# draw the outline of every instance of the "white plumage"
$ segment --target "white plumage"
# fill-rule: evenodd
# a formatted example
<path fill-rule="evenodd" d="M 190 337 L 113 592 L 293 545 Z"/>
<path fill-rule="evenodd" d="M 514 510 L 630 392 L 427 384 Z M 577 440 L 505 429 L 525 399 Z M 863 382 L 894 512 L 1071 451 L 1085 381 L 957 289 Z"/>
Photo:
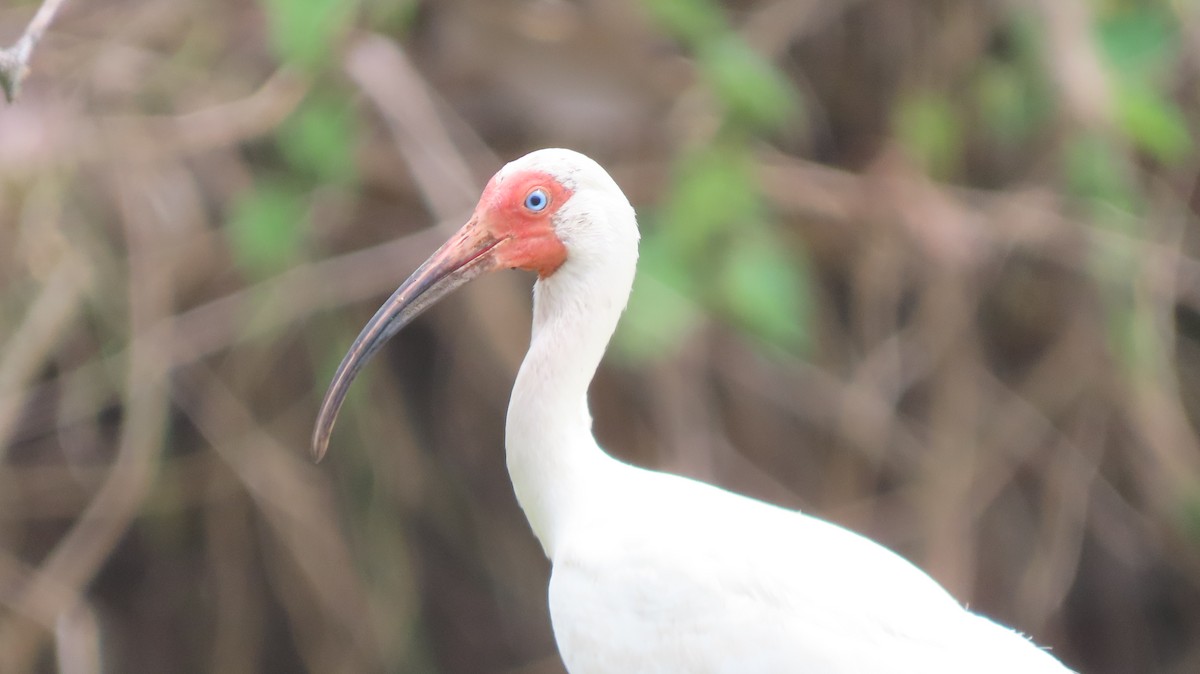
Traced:
<path fill-rule="evenodd" d="M 488 186 L 472 220 L 405 283 L 364 329 L 334 379 L 319 418 L 313 446 L 322 455 L 345 389 L 366 358 L 415 315 L 461 283 L 496 267 L 537 269 L 532 341 L 515 383 L 507 418 L 507 462 L 516 495 L 553 566 L 548 595 L 554 631 L 562 658 L 571 674 L 661 673 L 808 673 L 819 674 L 1066 673 L 1067 668 L 1023 636 L 963 608 L 929 576 L 888 549 L 841 527 L 689 479 L 634 467 L 609 457 L 593 440 L 586 391 L 629 296 L 636 264 L 638 233 L 634 211 L 614 181 L 591 159 L 566 149 L 537 151 L 505 166 Z M 539 188 L 550 203 L 534 211 Z"/>

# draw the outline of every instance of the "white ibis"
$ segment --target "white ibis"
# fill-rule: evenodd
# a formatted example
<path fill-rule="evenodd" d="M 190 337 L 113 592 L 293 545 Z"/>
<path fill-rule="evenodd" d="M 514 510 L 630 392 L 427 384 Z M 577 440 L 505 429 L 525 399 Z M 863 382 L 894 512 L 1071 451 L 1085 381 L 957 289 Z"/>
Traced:
<path fill-rule="evenodd" d="M 574 151 L 547 148 L 507 164 L 491 179 L 468 223 L 411 275 L 369 321 L 343 359 L 324 398 L 314 432 L 313 449 L 318 460 L 325 452 L 336 416 L 352 379 L 371 355 L 419 313 L 456 288 L 488 271 L 512 267 L 537 272 L 531 343 L 515 382 L 507 417 L 507 465 L 517 498 L 552 565 L 548 597 L 554 633 L 564 663 L 571 674 L 687 673 L 940 674 L 1069 672 L 1060 662 L 1020 634 L 964 609 L 943 587 L 899 555 L 845 528 L 686 478 L 635 467 L 608 456 L 593 439 L 586 392 L 627 301 L 635 272 L 639 235 L 634 211 L 618 186 L 596 162 Z"/>

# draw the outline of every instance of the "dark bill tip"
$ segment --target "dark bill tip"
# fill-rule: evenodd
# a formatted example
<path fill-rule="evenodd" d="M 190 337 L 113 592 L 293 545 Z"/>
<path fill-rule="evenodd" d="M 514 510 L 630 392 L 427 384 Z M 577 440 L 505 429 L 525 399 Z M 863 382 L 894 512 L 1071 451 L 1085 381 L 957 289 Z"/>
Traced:
<path fill-rule="evenodd" d="M 339 365 L 322 401 L 313 432 L 311 449 L 314 460 L 319 462 L 326 454 L 336 419 L 354 378 L 366 363 L 389 339 L 426 309 L 457 288 L 480 275 L 497 267 L 496 259 L 490 254 L 499 242 L 476 226 L 473 220 L 436 252 L 409 277 L 376 312 L 357 337 Z"/>

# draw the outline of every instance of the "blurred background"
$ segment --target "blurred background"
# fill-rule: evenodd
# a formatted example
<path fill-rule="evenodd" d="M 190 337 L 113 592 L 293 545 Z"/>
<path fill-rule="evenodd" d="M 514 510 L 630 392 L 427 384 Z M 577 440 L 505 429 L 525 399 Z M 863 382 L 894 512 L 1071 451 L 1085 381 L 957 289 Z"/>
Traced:
<path fill-rule="evenodd" d="M 528 340 L 531 277 L 510 271 L 462 290 L 398 336 L 357 381 L 324 464 L 312 464 L 307 447 L 318 402 L 337 362 L 372 311 L 470 212 L 485 181 L 502 163 L 541 146 L 571 146 L 606 165 L 639 211 L 644 236 L 639 277 L 625 320 L 591 391 L 597 436 L 615 455 L 819 515 L 868 535 L 914 560 L 973 608 L 1032 635 L 1076 669 L 1093 674 L 1200 671 L 1200 113 L 1200 3 L 1166 0 L 70 0 L 34 51 L 19 99 L 0 111 L 0 672 L 485 672 L 562 673 L 546 611 L 547 564 L 511 493 L 502 450 L 508 392 Z M 0 45 L 14 44 L 41 3 L 23 0 L 0 7 Z"/>

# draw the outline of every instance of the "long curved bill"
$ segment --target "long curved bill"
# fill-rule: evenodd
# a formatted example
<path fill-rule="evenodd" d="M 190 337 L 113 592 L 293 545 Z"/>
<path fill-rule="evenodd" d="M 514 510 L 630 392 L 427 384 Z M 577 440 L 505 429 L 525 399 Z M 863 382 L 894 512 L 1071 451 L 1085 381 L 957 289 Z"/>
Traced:
<path fill-rule="evenodd" d="M 457 288 L 475 278 L 499 267 L 493 250 L 503 240 L 495 237 L 473 217 L 463 228 L 432 255 L 406 280 L 378 310 L 362 330 L 342 360 L 324 397 L 317 419 L 312 440 L 312 450 L 315 460 L 320 461 L 326 452 L 335 421 L 352 381 L 371 356 L 390 338 L 426 309 Z"/>

